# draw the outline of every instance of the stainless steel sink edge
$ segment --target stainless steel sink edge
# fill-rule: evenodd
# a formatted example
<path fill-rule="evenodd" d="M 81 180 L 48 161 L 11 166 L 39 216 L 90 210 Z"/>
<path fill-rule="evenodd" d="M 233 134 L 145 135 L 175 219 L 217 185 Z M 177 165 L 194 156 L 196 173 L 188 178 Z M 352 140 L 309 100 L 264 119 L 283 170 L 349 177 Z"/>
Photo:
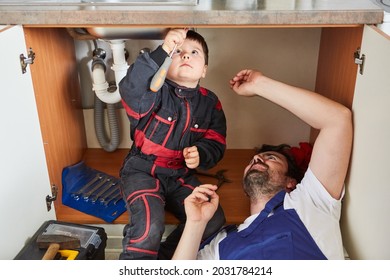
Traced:
<path fill-rule="evenodd" d="M 97 38 L 105 40 L 127 39 L 140 40 L 159 40 L 164 38 L 169 29 L 167 28 L 163 28 L 133 27 L 90 27 L 85 29 L 89 34 Z"/>
<path fill-rule="evenodd" d="M 12 1 L 8 0 L 8 1 L 0 1 L 0 6 L 63 6 L 119 6 L 195 6 L 199 4 L 199 0 L 149 0 L 144 1 L 136 0 L 78 0 L 58 0 L 54 1 L 40 0 L 36 0 L 24 1 L 18 0 Z"/>

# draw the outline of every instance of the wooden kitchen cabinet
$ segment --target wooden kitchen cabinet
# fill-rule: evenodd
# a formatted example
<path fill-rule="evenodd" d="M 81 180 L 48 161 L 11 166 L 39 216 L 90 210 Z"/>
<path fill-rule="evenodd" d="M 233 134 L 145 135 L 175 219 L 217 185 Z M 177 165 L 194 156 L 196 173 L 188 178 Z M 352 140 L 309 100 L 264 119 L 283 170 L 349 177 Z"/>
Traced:
<path fill-rule="evenodd" d="M 385 260 L 390 260 L 389 247 L 390 223 L 388 217 L 390 210 L 389 202 L 390 192 L 388 181 L 390 152 L 387 148 L 390 138 L 390 116 L 389 112 L 390 98 L 390 42 L 390 36 L 385 34 L 373 26 L 364 26 L 363 39 L 361 46 L 361 55 L 365 56 L 363 74 L 358 73 L 352 107 L 354 119 L 354 141 L 350 168 L 346 183 L 346 193 L 344 201 L 341 223 L 344 243 L 352 259 Z"/>
<path fill-rule="evenodd" d="M 62 169 L 83 160 L 91 167 L 104 171 L 114 176 L 118 176 L 118 172 L 126 151 L 121 150 L 113 153 L 108 153 L 98 149 L 88 149 L 86 142 L 84 120 L 81 106 L 78 76 L 74 48 L 73 39 L 67 32 L 65 28 L 46 28 L 29 27 L 24 29 L 27 49 L 32 47 L 36 55 L 36 59 L 31 68 L 31 72 L 45 152 L 50 184 L 58 187 L 57 199 L 54 203 L 57 220 L 87 224 L 105 223 L 102 220 L 62 205 L 61 178 Z M 354 52 L 362 45 L 363 29 L 372 27 L 354 26 L 338 27 L 323 27 L 321 37 L 316 84 L 316 91 L 345 105 L 353 109 L 355 85 L 359 69 L 354 60 Z M 236 183 L 237 192 L 229 192 L 227 187 L 223 195 L 239 204 L 233 209 L 227 210 L 228 222 L 233 223 L 239 223 L 244 219 L 249 211 L 248 204 L 243 194 L 239 195 L 241 170 L 232 175 Z M 239 154 L 244 157 L 238 161 L 244 165 L 253 151 L 247 150 L 233 151 L 231 155 Z M 352 258 L 365 258 L 364 253 L 354 249 L 357 241 L 347 242 L 353 253 Z M 128 218 L 126 212 L 114 222 L 121 224 L 126 223 Z M 224 164 L 231 166 L 233 161 L 229 162 L 227 157 L 227 161 L 212 170 L 222 169 Z M 389 122 L 389 117 L 380 121 L 384 130 Z M 166 223 L 174 223 L 175 219 L 168 215 Z M 378 155 L 383 163 L 389 156 Z M 315 140 L 316 132 L 312 130 L 311 141 Z M 363 114 L 367 114 L 363 106 L 355 109 L 361 110 Z M 390 225 L 386 225 L 385 231 L 389 234 Z M 359 149 L 372 148 L 362 145 Z M 345 223 L 348 231 L 349 224 Z M 236 156 L 231 156 L 237 161 Z"/>
<path fill-rule="evenodd" d="M 104 221 L 62 205 L 61 200 L 61 173 L 63 168 L 83 160 L 90 166 L 108 173 L 117 177 L 123 159 L 127 151 L 122 149 L 111 154 L 98 149 L 87 149 L 86 143 L 84 122 L 81 109 L 80 94 L 72 37 L 62 28 L 25 28 L 26 40 L 26 46 L 32 46 L 37 55 L 37 60 L 31 68 L 38 109 L 51 181 L 58 187 L 58 199 L 54 202 L 56 211 L 57 219 L 70 222 L 91 223 L 100 223 Z M 353 53 L 361 43 L 363 27 L 329 28 L 322 29 L 322 34 L 316 85 L 316 91 L 340 102 L 351 108 L 357 67 L 353 59 Z M 249 213 L 249 209 L 241 206 L 238 211 L 227 210 L 228 222 L 233 223 L 239 223 Z M 241 193 L 240 184 L 242 168 L 228 168 L 238 173 L 228 175 L 234 176 L 235 186 L 241 205 L 247 205 L 246 197 Z M 244 166 L 252 151 L 241 151 L 246 155 L 239 164 Z M 126 213 L 114 221 L 117 223 L 127 223 L 127 217 Z M 177 221 L 169 214 L 167 223 L 174 223 Z M 218 167 L 211 170 L 213 172 L 218 169 L 225 169 L 222 162 Z M 222 197 L 227 190 L 221 189 Z M 339 81 L 343 76 L 343 83 Z M 315 138 L 315 131 L 311 137 Z M 231 193 L 225 195 L 230 198 Z"/>
<path fill-rule="evenodd" d="M 81 160 L 87 148 L 83 115 L 81 105 L 80 93 L 77 68 L 75 56 L 73 39 L 68 34 L 65 28 L 24 28 L 26 44 L 27 48 L 32 48 L 36 54 L 36 58 L 34 63 L 31 67 L 31 72 L 38 111 L 51 184 L 58 187 L 57 199 L 54 202 L 57 220 L 64 220 L 62 217 L 65 207 L 61 203 L 62 194 L 61 179 L 62 171 L 64 167 L 74 164 Z M 77 217 L 80 213 L 75 211 L 71 215 Z"/>
<path fill-rule="evenodd" d="M 23 246 L 25 241 L 34 234 L 44 221 L 56 218 L 54 211 L 47 211 L 45 200 L 50 191 L 50 182 L 42 137 L 31 77 L 30 65 L 23 74 L 20 61 L 21 55 L 23 60 L 29 58 L 28 51 L 25 46 L 22 26 L 6 26 L 0 28 L 0 55 L 2 63 L 1 77 L 2 87 L 1 92 L 3 107 L 0 111 L 0 126 L 2 130 L 0 141 L 2 149 L 0 164 L 1 183 L 0 188 L 1 193 L 0 198 L 0 218 L 2 229 L 0 244 L 0 260 L 7 259 L 13 259 Z"/>

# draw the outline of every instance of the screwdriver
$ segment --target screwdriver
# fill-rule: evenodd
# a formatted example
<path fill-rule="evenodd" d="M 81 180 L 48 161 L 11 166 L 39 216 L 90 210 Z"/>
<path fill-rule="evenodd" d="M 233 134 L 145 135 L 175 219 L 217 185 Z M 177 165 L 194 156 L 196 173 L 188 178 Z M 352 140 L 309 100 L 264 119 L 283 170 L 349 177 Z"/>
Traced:
<path fill-rule="evenodd" d="M 169 56 L 165 58 L 164 62 L 163 63 L 153 77 L 151 83 L 150 87 L 151 91 L 156 92 L 161 88 L 165 80 L 167 73 L 168 70 L 172 62 L 172 57 L 176 49 L 177 45 L 176 43 L 175 45 Z"/>

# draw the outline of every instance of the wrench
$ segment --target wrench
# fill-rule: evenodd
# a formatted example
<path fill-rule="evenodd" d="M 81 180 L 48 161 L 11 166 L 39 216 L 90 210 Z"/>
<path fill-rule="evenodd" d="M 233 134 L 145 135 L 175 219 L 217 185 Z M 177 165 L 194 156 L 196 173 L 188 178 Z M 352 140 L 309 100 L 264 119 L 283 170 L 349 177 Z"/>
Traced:
<path fill-rule="evenodd" d="M 106 199 L 111 197 L 112 194 L 117 191 L 118 188 L 117 183 L 118 185 L 117 181 L 116 183 L 111 184 L 110 189 L 105 195 L 99 198 L 99 202 L 103 204 L 104 202 L 105 204 Z"/>
<path fill-rule="evenodd" d="M 226 176 L 222 175 L 228 170 L 224 169 L 216 172 L 216 174 L 207 173 L 196 171 L 196 174 L 200 175 L 198 176 L 203 176 L 215 178 L 218 180 L 217 185 L 219 187 L 224 183 L 231 183 L 232 181 L 224 177 Z"/>
<path fill-rule="evenodd" d="M 102 176 L 99 172 L 95 177 L 80 189 L 76 192 L 72 193 L 72 197 L 74 197 L 77 201 L 80 197 L 80 195 L 81 195 L 86 191 L 94 184 L 99 180 L 102 179 Z"/>
<path fill-rule="evenodd" d="M 91 202 L 93 202 L 93 203 L 97 201 L 99 197 L 100 197 L 105 193 L 113 186 L 117 183 L 113 182 L 112 181 L 110 178 L 108 178 L 105 183 L 102 187 L 100 191 L 97 193 L 92 195 L 91 198 Z"/>
<path fill-rule="evenodd" d="M 117 202 L 121 199 L 122 199 L 122 195 L 119 189 L 117 189 L 117 190 L 112 197 L 107 200 L 103 203 L 106 206 L 108 206 L 109 203 L 113 201 L 115 206 Z"/>
<path fill-rule="evenodd" d="M 107 177 L 105 176 L 104 175 L 100 182 L 96 185 L 90 190 L 86 193 L 83 194 L 83 196 L 84 200 L 88 200 L 90 196 L 100 189 L 106 182 L 107 181 Z"/>

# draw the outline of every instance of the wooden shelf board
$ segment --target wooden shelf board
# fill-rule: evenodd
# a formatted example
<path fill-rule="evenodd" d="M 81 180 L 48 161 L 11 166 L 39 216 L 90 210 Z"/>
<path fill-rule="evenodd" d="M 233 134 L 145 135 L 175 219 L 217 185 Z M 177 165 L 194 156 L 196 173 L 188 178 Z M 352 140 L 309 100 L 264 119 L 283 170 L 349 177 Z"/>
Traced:
<path fill-rule="evenodd" d="M 218 170 L 226 169 L 225 175 L 227 179 L 231 180 L 231 183 L 224 183 L 218 191 L 220 198 L 220 202 L 224 210 L 228 224 L 238 224 L 244 221 L 249 214 L 249 202 L 242 189 L 241 182 L 244 169 L 254 154 L 254 150 L 248 149 L 231 149 L 226 151 L 225 156 L 217 166 L 207 171 L 207 173 L 215 174 Z M 123 161 L 128 151 L 127 149 L 119 149 L 113 152 L 106 152 L 101 149 L 87 149 L 83 159 L 86 165 L 90 167 L 104 172 L 112 176 L 119 177 L 119 172 Z M 96 224 L 105 223 L 103 220 L 86 214 L 66 206 L 61 206 L 57 211 L 57 215 L 59 220 L 76 223 L 91 224 Z M 128 215 L 126 211 L 112 223 L 118 224 L 126 224 L 128 221 Z M 179 222 L 171 213 L 166 212 L 166 224 L 175 224 Z M 199 179 L 205 183 L 217 183 L 216 179 L 210 177 L 200 176 Z"/>

